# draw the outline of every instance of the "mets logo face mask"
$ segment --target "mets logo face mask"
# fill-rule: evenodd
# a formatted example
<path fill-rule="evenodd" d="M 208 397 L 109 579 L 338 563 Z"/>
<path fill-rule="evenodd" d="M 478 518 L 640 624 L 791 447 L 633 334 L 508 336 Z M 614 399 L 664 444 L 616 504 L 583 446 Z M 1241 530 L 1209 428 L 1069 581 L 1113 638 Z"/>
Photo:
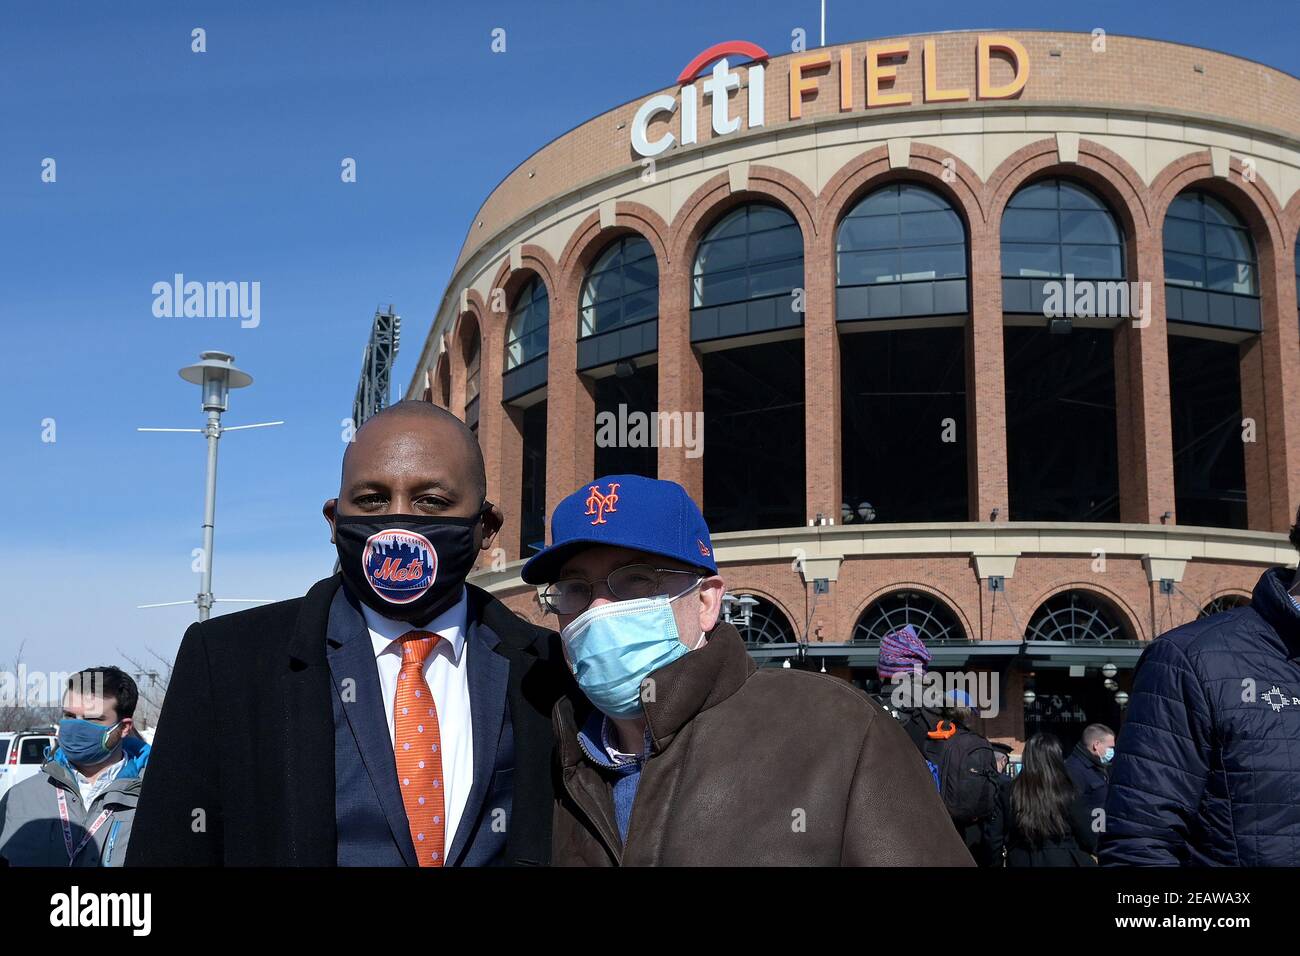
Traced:
<path fill-rule="evenodd" d="M 435 582 L 438 563 L 437 552 L 427 538 L 418 532 L 391 528 L 377 532 L 368 538 L 363 550 L 362 561 L 367 581 L 376 594 L 387 601 L 396 604 L 412 603 L 424 595 Z"/>
<path fill-rule="evenodd" d="M 481 517 L 463 518 L 408 515 L 379 515 L 335 516 L 335 539 L 343 577 L 352 595 L 386 618 L 423 624 L 456 601 L 477 553 L 473 532 Z"/>

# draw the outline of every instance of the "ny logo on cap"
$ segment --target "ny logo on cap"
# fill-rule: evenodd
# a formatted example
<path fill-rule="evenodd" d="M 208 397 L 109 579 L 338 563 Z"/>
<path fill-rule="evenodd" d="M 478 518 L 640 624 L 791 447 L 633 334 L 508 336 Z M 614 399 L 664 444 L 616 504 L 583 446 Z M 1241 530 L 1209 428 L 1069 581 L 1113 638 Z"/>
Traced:
<path fill-rule="evenodd" d="M 592 525 L 606 523 L 604 516 L 606 512 L 615 512 L 618 499 L 618 493 L 619 483 L 609 483 L 607 493 L 602 494 L 597 485 L 590 486 L 590 493 L 586 500 L 587 509 L 585 515 L 595 515 Z"/>

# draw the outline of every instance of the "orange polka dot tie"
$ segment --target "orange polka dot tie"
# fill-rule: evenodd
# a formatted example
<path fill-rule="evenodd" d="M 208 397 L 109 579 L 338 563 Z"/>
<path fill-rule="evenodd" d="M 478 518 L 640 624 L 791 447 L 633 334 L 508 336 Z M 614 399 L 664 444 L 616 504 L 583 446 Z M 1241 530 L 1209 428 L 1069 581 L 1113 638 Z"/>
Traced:
<path fill-rule="evenodd" d="M 442 866 L 444 862 L 446 824 L 441 744 L 436 706 L 423 673 L 423 663 L 442 638 L 438 635 L 423 631 L 412 631 L 401 638 L 403 658 L 399 674 L 395 699 L 395 753 L 398 778 L 412 840 L 420 867 Z"/>

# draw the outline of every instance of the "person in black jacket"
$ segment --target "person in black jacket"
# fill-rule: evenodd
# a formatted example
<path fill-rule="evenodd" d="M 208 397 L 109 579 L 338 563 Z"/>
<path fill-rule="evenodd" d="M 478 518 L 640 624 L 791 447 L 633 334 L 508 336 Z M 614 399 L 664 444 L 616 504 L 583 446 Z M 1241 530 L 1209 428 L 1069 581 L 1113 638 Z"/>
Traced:
<path fill-rule="evenodd" d="M 1080 740 L 1064 762 L 1071 779 L 1080 793 L 1091 819 L 1100 821 L 1106 800 L 1109 780 L 1109 766 L 1114 754 L 1115 736 L 1113 731 L 1104 724 L 1096 723 L 1086 726 Z M 1095 853 L 1095 846 L 1088 848 Z"/>
<path fill-rule="evenodd" d="M 1009 772 L 1011 747 L 1005 743 L 992 742 L 995 762 L 997 793 L 992 814 L 982 822 L 982 844 L 986 849 L 985 866 L 1000 867 L 1005 866 L 1005 848 L 1012 815 L 1011 802 L 1011 789 L 1014 779 Z"/>
<path fill-rule="evenodd" d="M 572 687 L 554 632 L 530 625 L 464 578 L 503 524 L 501 510 L 486 500 L 483 458 L 474 434 L 453 415 L 427 402 L 395 403 L 363 424 L 344 454 L 340 493 L 324 505 L 341 572 L 312 586 L 305 597 L 211 619 L 190 627 L 180 647 L 157 728 L 147 783 L 142 790 L 126 865 L 536 865 L 550 862 L 553 786 L 551 708 Z"/>
<path fill-rule="evenodd" d="M 1093 841 L 1087 809 L 1065 769 L 1060 742 L 1053 734 L 1039 733 L 1029 739 L 1024 747 L 1023 766 L 1011 788 L 1011 816 L 1007 844 L 1007 867 L 1062 867 L 1095 865 L 1095 861 L 1086 849 Z"/>
<path fill-rule="evenodd" d="M 1296 798 L 1297 769 L 1300 762 L 1300 573 L 1284 565 L 1266 570 L 1254 588 L 1250 604 L 1187 623 L 1155 639 L 1144 651 L 1136 667 L 1126 719 L 1118 738 L 1111 774 L 1100 853 L 1102 865 L 1147 866 L 1300 866 L 1300 802 Z M 1300 512 L 1289 540 L 1300 551 Z"/>

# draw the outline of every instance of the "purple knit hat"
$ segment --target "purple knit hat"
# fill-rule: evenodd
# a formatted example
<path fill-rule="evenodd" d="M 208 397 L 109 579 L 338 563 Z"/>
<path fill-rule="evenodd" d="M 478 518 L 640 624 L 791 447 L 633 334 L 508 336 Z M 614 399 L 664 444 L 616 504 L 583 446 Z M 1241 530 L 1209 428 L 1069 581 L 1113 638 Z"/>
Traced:
<path fill-rule="evenodd" d="M 924 672 L 932 656 L 910 623 L 902 628 L 884 636 L 881 641 L 877 666 L 878 676 L 882 679 L 888 679 L 899 673 L 911 673 L 916 667 Z"/>

